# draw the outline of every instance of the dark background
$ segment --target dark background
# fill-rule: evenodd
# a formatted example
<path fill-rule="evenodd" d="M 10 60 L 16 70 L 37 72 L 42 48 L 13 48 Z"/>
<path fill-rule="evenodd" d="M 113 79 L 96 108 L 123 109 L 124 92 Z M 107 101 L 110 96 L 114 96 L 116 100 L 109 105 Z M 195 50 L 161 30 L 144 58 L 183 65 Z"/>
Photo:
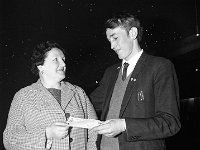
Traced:
<path fill-rule="evenodd" d="M 0 77 L 1 123 L 1 134 L 5 128 L 7 117 L 11 101 L 15 93 L 20 89 L 38 80 L 30 71 L 30 58 L 33 47 L 39 42 L 47 40 L 53 40 L 61 44 L 69 53 L 67 69 L 67 76 L 66 80 L 83 88 L 88 95 L 94 90 L 101 78 L 105 69 L 109 66 L 119 61 L 117 55 L 111 50 L 105 36 L 104 23 L 114 12 L 126 10 L 131 12 L 139 18 L 144 29 L 144 35 L 142 44 L 142 48 L 149 53 L 154 55 L 166 57 L 174 63 L 179 80 L 181 103 L 181 116 L 182 128 L 180 132 L 167 140 L 167 147 L 171 150 L 179 148 L 184 149 L 198 149 L 200 140 L 199 136 L 200 130 L 200 119 L 199 115 L 200 105 L 200 87 L 200 39 L 199 35 L 200 9 L 200 4 L 199 0 L 2 0 L 0 4 Z M 2 141 L 0 149 L 3 149 Z"/>

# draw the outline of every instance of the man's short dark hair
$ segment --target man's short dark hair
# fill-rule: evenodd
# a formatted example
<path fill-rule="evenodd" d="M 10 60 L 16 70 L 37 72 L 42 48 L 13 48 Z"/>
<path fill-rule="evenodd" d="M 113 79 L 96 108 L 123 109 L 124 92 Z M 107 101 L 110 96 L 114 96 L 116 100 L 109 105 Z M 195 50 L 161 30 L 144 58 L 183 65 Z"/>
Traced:
<path fill-rule="evenodd" d="M 140 26 L 140 22 L 138 18 L 127 12 L 119 12 L 121 13 L 114 14 L 112 18 L 108 19 L 105 24 L 105 28 L 107 29 L 108 28 L 113 29 L 119 27 L 120 27 L 124 28 L 127 32 L 127 35 L 132 27 L 136 27 L 138 31 L 138 33 L 137 37 L 139 42 L 141 41 L 143 32 L 143 28 Z"/>

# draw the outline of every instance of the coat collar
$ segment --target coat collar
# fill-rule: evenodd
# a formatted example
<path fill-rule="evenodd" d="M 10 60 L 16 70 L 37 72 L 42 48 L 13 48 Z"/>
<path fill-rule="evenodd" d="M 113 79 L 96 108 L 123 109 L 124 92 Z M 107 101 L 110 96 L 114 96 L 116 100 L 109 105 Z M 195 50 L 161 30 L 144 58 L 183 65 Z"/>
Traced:
<path fill-rule="evenodd" d="M 44 103 L 45 103 L 47 107 L 52 107 L 54 109 L 59 111 L 62 110 L 66 109 L 66 108 L 70 101 L 74 98 L 75 88 L 73 85 L 67 82 L 63 82 L 62 80 L 61 85 L 61 108 L 57 101 L 51 94 L 42 84 L 39 78 L 37 82 L 33 84 L 34 88 L 37 89 L 37 90 L 43 98 L 42 99 Z"/>

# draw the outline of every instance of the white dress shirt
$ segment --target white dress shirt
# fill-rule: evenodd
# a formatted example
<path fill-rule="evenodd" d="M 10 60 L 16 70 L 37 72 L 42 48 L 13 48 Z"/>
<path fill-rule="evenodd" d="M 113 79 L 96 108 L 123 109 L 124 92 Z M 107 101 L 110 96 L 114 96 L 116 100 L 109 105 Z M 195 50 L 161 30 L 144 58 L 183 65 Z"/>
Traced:
<path fill-rule="evenodd" d="M 127 69 L 127 76 L 129 76 L 134 69 L 136 64 L 143 52 L 143 50 L 142 50 L 139 52 L 128 61 L 127 62 L 124 58 L 122 61 L 122 72 L 123 70 L 123 65 L 126 61 L 129 65 Z"/>

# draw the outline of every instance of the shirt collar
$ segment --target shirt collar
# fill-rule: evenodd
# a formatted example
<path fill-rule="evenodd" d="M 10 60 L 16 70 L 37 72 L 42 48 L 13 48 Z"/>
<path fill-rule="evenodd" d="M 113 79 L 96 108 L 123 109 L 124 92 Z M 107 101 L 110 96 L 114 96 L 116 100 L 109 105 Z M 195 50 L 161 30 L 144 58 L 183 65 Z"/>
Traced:
<path fill-rule="evenodd" d="M 134 56 L 129 60 L 127 62 L 124 58 L 122 61 L 122 67 L 125 62 L 129 63 L 129 66 L 135 66 L 138 60 L 142 54 L 143 52 L 143 50 L 140 51 Z"/>

